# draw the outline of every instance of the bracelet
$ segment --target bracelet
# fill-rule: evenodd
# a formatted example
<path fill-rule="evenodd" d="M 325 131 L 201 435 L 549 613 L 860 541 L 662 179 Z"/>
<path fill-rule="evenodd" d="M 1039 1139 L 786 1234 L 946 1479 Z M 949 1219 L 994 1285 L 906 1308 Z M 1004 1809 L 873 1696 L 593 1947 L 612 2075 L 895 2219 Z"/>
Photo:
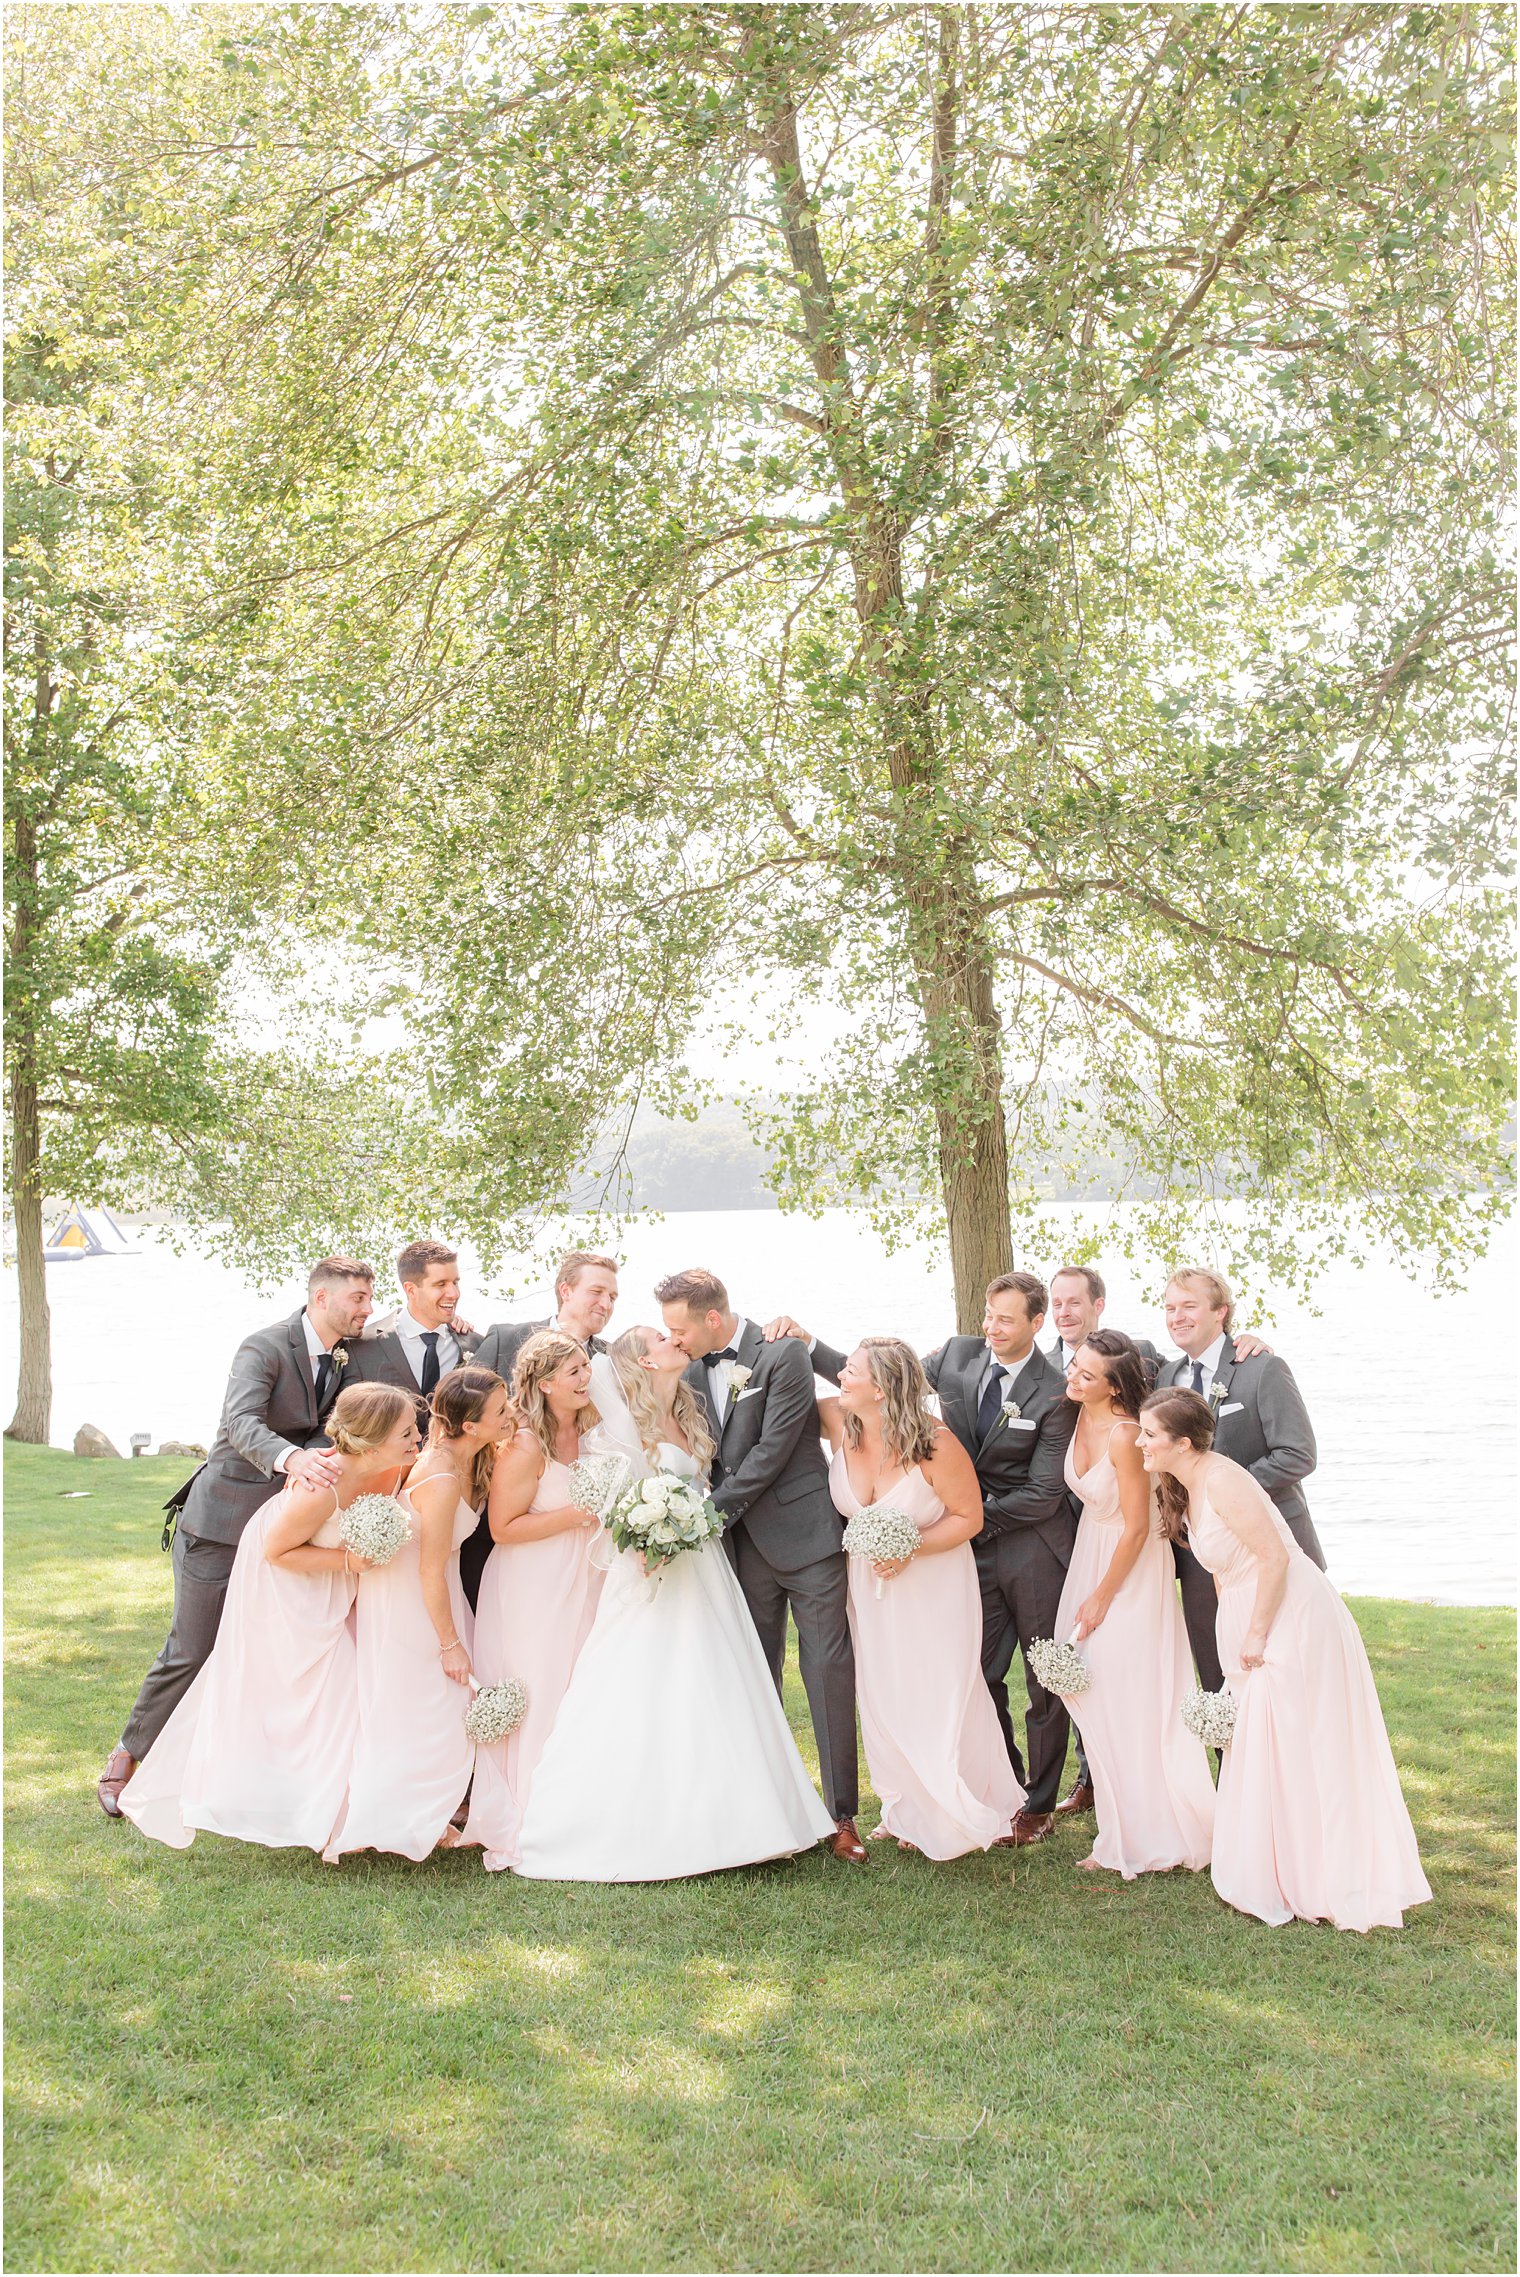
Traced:
<path fill-rule="evenodd" d="M 447 1641 L 439 1650 L 440 1659 L 448 1650 L 461 1646 L 461 1641 L 456 1636 Z"/>

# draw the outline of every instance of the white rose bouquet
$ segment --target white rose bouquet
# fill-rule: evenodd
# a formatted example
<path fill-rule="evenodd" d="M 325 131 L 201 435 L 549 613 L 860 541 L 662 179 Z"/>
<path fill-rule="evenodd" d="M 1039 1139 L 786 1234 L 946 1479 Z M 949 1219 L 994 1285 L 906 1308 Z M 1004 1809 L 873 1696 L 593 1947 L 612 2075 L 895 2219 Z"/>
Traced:
<path fill-rule="evenodd" d="M 842 1547 L 847 1555 L 865 1558 L 873 1563 L 909 1560 L 919 1551 L 921 1544 L 920 1530 L 912 1521 L 890 1504 L 862 1506 L 848 1522 L 842 1538 Z M 880 1599 L 883 1589 L 883 1576 L 876 1575 L 876 1596 Z"/>
<path fill-rule="evenodd" d="M 618 1550 L 640 1550 L 647 1571 L 653 1573 L 687 1549 L 699 1549 L 723 1532 L 723 1517 L 701 1487 L 670 1472 L 661 1471 L 629 1487 L 602 1518 L 604 1526 Z"/>
<path fill-rule="evenodd" d="M 338 1533 L 345 1547 L 365 1559 L 373 1566 L 382 1566 L 390 1562 L 410 1538 L 410 1526 L 406 1513 L 396 1498 L 370 1493 L 359 1496 L 339 1514 Z"/>
<path fill-rule="evenodd" d="M 1036 1639 L 1029 1646 L 1027 1658 L 1037 1680 L 1045 1689 L 1063 1697 L 1078 1696 L 1091 1686 L 1091 1672 L 1073 1642 L 1059 1643 L 1052 1639 Z"/>
<path fill-rule="evenodd" d="M 517 1678 L 509 1678 L 495 1685 L 482 1686 L 472 1678 L 471 1687 L 475 1695 L 465 1717 L 465 1729 L 468 1737 L 478 1745 L 487 1746 L 496 1744 L 510 1735 L 522 1723 L 528 1702 L 526 1686 Z"/>
<path fill-rule="evenodd" d="M 1209 1747 L 1221 1750 L 1230 1745 L 1237 1716 L 1237 1703 L 1228 1688 L 1214 1693 L 1196 1687 L 1185 1696 L 1179 1712 L 1186 1729 Z"/>

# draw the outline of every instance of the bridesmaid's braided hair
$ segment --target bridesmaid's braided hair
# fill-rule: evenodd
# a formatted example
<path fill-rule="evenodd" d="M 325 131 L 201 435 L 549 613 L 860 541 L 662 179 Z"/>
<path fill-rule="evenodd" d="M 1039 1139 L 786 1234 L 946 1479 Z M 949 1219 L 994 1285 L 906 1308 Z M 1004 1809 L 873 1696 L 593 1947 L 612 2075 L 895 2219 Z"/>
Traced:
<path fill-rule="evenodd" d="M 585 1347 L 579 1340 L 557 1329 L 542 1329 L 528 1338 L 517 1353 L 510 1395 L 522 1425 L 534 1439 L 547 1462 L 557 1460 L 557 1426 L 549 1408 L 543 1386 L 568 1360 L 587 1357 Z M 588 1400 L 578 1409 L 574 1421 L 575 1432 L 582 1436 L 600 1420 L 597 1408 Z"/>
<path fill-rule="evenodd" d="M 351 1456 L 371 1453 L 387 1439 L 408 1412 L 415 1412 L 415 1403 L 409 1394 L 396 1387 L 377 1383 L 348 1385 L 339 1395 L 328 1418 L 328 1433 L 336 1453 Z"/>
<path fill-rule="evenodd" d="M 884 1445 L 907 1470 L 932 1458 L 938 1424 L 928 1404 L 931 1389 L 919 1356 L 906 1342 L 893 1337 L 869 1336 L 860 1340 L 869 1373 L 882 1396 L 881 1425 Z M 843 1419 L 844 1438 L 851 1450 L 859 1446 L 862 1431 L 861 1418 L 846 1413 Z"/>
<path fill-rule="evenodd" d="M 1171 1438 L 1183 1440 L 1201 1453 L 1210 1451 L 1215 1435 L 1214 1414 L 1207 1401 L 1191 1390 L 1181 1386 L 1161 1389 L 1150 1393 L 1142 1403 L 1141 1414 L 1151 1414 Z M 1189 1505 L 1188 1491 L 1181 1481 L 1168 1474 L 1158 1473 L 1152 1475 L 1163 1534 L 1171 1541 L 1180 1540 L 1185 1532 Z"/>
<path fill-rule="evenodd" d="M 1137 1348 L 1128 1336 L 1118 1330 L 1097 1328 L 1084 1341 L 1085 1349 L 1100 1358 L 1114 1408 L 1123 1416 L 1137 1418 L 1147 1390 L 1145 1367 Z"/>
<path fill-rule="evenodd" d="M 428 1438 L 431 1445 L 459 1439 L 467 1426 L 478 1421 L 494 1391 L 507 1389 L 504 1379 L 493 1370 L 465 1363 L 443 1375 L 432 1395 Z M 496 1445 L 489 1442 L 478 1451 L 472 1469 L 468 1498 L 475 1509 L 482 1508 L 489 1490 L 497 1452 Z M 516 1421 L 509 1415 L 507 1431 L 509 1436 Z"/>

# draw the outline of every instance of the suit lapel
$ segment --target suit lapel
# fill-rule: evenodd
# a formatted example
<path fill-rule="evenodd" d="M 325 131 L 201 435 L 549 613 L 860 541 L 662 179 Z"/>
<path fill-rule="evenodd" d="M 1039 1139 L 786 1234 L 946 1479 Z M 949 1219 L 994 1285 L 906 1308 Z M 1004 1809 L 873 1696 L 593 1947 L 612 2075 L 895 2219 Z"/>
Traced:
<path fill-rule="evenodd" d="M 304 1312 L 297 1314 L 289 1325 L 289 1337 L 294 1368 L 303 1388 L 308 1424 L 314 1429 L 319 1419 L 317 1410 L 315 1386 L 312 1367 L 306 1347 L 304 1328 Z"/>
<path fill-rule="evenodd" d="M 1043 1372 L 1040 1354 L 1036 1346 L 1005 1382 L 1003 1393 L 1003 1406 L 1012 1400 L 1023 1408 L 1036 1390 Z M 978 1458 L 1000 1433 L 1005 1433 L 1008 1427 L 1000 1407 L 990 1429 L 978 1445 Z M 976 1400 L 976 1383 L 972 1384 L 972 1397 Z"/>
<path fill-rule="evenodd" d="M 752 1372 L 764 1347 L 764 1340 L 758 1326 L 748 1321 L 738 1346 L 738 1364 Z M 720 1443 L 739 1405 L 738 1395 L 731 1389 L 719 1427 Z"/>
<path fill-rule="evenodd" d="M 1213 1386 L 1222 1396 L 1212 1403 L 1217 1409 L 1228 1396 L 1233 1375 L 1237 1362 L 1233 1339 L 1227 1334 L 1218 1367 L 1213 1378 Z"/>

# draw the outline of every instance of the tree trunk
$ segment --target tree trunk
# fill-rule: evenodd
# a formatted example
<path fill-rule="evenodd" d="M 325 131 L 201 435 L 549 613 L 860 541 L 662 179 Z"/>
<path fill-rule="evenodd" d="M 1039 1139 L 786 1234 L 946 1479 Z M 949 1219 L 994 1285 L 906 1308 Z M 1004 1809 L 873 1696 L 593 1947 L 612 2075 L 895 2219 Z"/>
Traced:
<path fill-rule="evenodd" d="M 30 1053 L 24 1049 L 15 1055 L 11 1072 L 12 1158 L 11 1197 L 16 1234 L 19 1307 L 19 1370 L 17 1406 L 4 1436 L 27 1443 L 46 1444 L 49 1436 L 51 1401 L 50 1319 L 43 1248 L 43 1199 L 39 1182 L 40 1129 L 37 1086 L 31 1075 Z"/>
<path fill-rule="evenodd" d="M 913 911 L 914 956 L 930 1051 L 941 1064 L 954 1070 L 956 1095 L 937 1108 L 940 1172 L 954 1282 L 957 1333 L 979 1334 L 988 1281 L 1012 1269 L 1006 1128 L 1002 1097 L 1002 1038 L 993 993 L 993 967 L 985 936 L 985 924 L 976 905 L 938 893 Z"/>
<path fill-rule="evenodd" d="M 16 1235 L 19 1309 L 19 1372 L 17 1405 L 4 1436 L 27 1443 L 48 1443 L 51 1403 L 50 1319 L 43 1248 L 43 1197 L 40 1172 L 41 1131 L 36 1059 L 32 956 L 36 925 L 38 862 L 35 828 L 31 816 L 23 811 L 15 817 L 11 872 L 15 900 L 8 995 L 9 1099 L 11 1114 L 11 1201 Z M 38 714 L 44 719 L 52 695 L 45 669 L 38 668 Z"/>
<path fill-rule="evenodd" d="M 946 844 L 932 805 L 939 770 L 926 687 L 929 659 L 912 651 L 903 626 L 902 510 L 872 467 L 841 322 L 803 172 L 794 95 L 783 82 L 765 118 L 759 146 L 770 163 L 810 360 L 820 392 L 820 418 L 849 524 L 856 611 L 866 634 L 865 658 L 876 679 L 892 790 L 902 823 L 894 868 L 936 1077 L 940 1172 L 947 1219 L 959 1332 L 979 1332 L 987 1281 L 1011 1268 L 1011 1229 L 1002 1087 L 1002 1040 L 993 989 L 994 967 L 973 856 L 966 845 Z M 924 320 L 932 351 L 931 394 L 940 401 L 939 339 L 949 299 L 941 258 L 955 162 L 958 19 L 948 10 L 940 21 L 940 73 L 936 84 L 928 245 L 931 286 Z"/>

